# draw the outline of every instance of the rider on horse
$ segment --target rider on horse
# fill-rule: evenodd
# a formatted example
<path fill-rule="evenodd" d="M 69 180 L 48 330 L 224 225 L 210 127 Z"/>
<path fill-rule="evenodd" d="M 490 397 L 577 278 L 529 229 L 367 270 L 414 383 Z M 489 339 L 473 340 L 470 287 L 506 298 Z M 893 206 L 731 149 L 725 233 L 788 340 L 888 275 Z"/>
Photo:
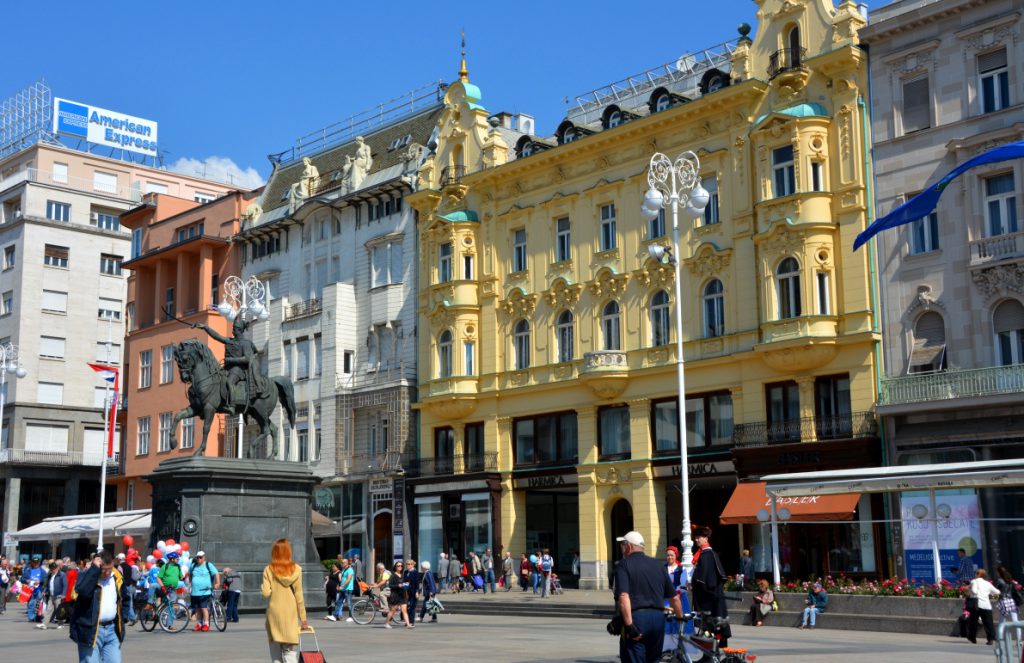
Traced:
<path fill-rule="evenodd" d="M 231 403 L 247 405 L 251 398 L 258 396 L 255 392 L 257 385 L 254 370 L 258 356 L 258 352 L 253 342 L 243 335 L 250 324 L 244 320 L 242 315 L 238 315 L 233 322 L 232 337 L 226 337 L 202 323 L 196 323 L 191 326 L 206 332 L 211 337 L 225 345 L 224 367 L 227 372 Z"/>

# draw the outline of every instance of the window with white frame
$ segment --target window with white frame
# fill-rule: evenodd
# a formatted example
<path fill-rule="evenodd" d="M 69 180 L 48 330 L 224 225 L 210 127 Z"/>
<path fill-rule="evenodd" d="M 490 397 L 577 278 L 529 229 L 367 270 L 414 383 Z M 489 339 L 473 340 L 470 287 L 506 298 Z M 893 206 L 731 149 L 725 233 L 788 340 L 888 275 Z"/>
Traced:
<path fill-rule="evenodd" d="M 666 233 L 666 212 L 664 208 L 658 209 L 658 214 L 655 218 L 648 221 L 648 234 L 647 238 L 650 240 L 662 237 L 664 237 Z"/>
<path fill-rule="evenodd" d="M 620 308 L 616 301 L 612 301 L 607 303 L 602 311 L 601 318 L 601 324 L 603 344 L 603 349 L 607 351 L 616 351 L 621 349 L 620 320 Z"/>
<path fill-rule="evenodd" d="M 988 225 L 989 237 L 1018 232 L 1014 174 L 1010 172 L 989 177 L 984 179 L 985 196 L 985 211 Z"/>
<path fill-rule="evenodd" d="M 13 291 L 5 291 L 0 297 L 0 315 L 7 315 L 13 313 L 14 309 L 14 296 Z"/>
<path fill-rule="evenodd" d="M 438 337 L 438 376 L 441 378 L 448 378 L 452 376 L 452 347 L 453 341 L 451 332 L 446 330 Z"/>
<path fill-rule="evenodd" d="M 137 455 L 146 455 L 149 453 L 150 439 L 150 416 L 139 417 L 137 421 Z"/>
<path fill-rule="evenodd" d="M 830 296 L 830 280 L 828 271 L 818 271 L 816 274 L 818 303 L 818 315 L 831 315 Z"/>
<path fill-rule="evenodd" d="M 439 246 L 438 279 L 439 283 L 446 283 L 452 280 L 453 245 L 450 241 Z"/>
<path fill-rule="evenodd" d="M 4 248 L 3 259 L 3 270 L 12 269 L 16 264 L 16 246 L 13 244 Z"/>
<path fill-rule="evenodd" d="M 90 215 L 90 223 L 99 229 L 113 231 L 120 231 L 119 216 L 115 213 L 105 210 L 98 210 L 94 209 Z"/>
<path fill-rule="evenodd" d="M 109 173 L 100 171 L 94 171 L 94 190 L 106 193 L 117 193 L 117 175 L 113 173 Z"/>
<path fill-rule="evenodd" d="M 123 257 L 118 255 L 108 254 L 101 254 L 100 265 L 100 273 L 115 276 L 121 275 Z"/>
<path fill-rule="evenodd" d="M 513 340 L 515 359 L 515 366 L 516 370 L 524 370 L 530 367 L 530 329 L 528 321 L 524 320 L 520 320 L 515 325 L 513 331 Z"/>
<path fill-rule="evenodd" d="M 1024 306 L 1018 300 L 1006 300 L 999 304 L 994 311 L 993 322 L 997 343 L 997 360 L 1000 365 L 1005 366 L 1024 363 Z"/>
<path fill-rule="evenodd" d="M 181 420 L 181 449 L 190 449 L 194 447 L 195 435 L 195 417 L 189 417 Z"/>
<path fill-rule="evenodd" d="M 939 250 L 940 246 L 939 241 L 937 212 L 933 212 L 910 223 L 910 252 L 914 255 Z M 918 194 L 906 194 L 905 198 L 909 200 Z"/>
<path fill-rule="evenodd" d="M 135 494 L 135 481 L 129 481 L 127 485 L 126 492 L 126 510 L 133 510 L 135 505 L 134 506 Z"/>
<path fill-rule="evenodd" d="M 314 376 L 322 376 L 323 351 L 323 344 L 322 337 L 319 333 L 313 336 L 312 345 L 312 352 L 313 372 Z"/>
<path fill-rule="evenodd" d="M 117 321 L 121 319 L 121 312 L 122 302 L 119 300 L 99 297 L 98 318 L 108 320 Z"/>
<path fill-rule="evenodd" d="M 605 204 L 600 207 L 600 251 L 606 251 L 615 249 L 617 245 L 616 220 L 616 212 L 614 204 Z"/>
<path fill-rule="evenodd" d="M 561 217 L 556 220 L 556 262 L 566 261 L 571 259 L 571 225 L 569 217 Z"/>
<path fill-rule="evenodd" d="M 902 110 L 901 117 L 903 135 L 931 127 L 930 89 L 928 76 L 924 76 L 902 82 Z"/>
<path fill-rule="evenodd" d="M 37 387 L 37 402 L 41 404 L 46 404 L 63 405 L 63 383 L 45 382 L 39 381 Z"/>
<path fill-rule="evenodd" d="M 915 322 L 913 330 L 913 341 L 907 370 L 908 374 L 940 371 L 945 368 L 946 342 L 944 320 L 940 314 L 934 311 L 925 311 Z"/>
<path fill-rule="evenodd" d="M 402 256 L 403 248 L 400 240 L 394 240 L 374 245 L 371 250 L 371 287 L 376 287 L 393 284 L 400 283 L 402 278 Z"/>
<path fill-rule="evenodd" d="M 574 356 L 574 319 L 573 315 L 570 311 L 566 310 L 558 316 L 556 324 L 556 329 L 558 356 L 558 362 L 569 362 L 573 360 Z"/>
<path fill-rule="evenodd" d="M 720 222 L 719 209 L 719 196 L 717 175 L 710 175 L 702 179 L 701 185 L 709 193 L 709 199 L 703 215 L 703 221 L 704 225 L 712 225 Z"/>
<path fill-rule="evenodd" d="M 46 244 L 44 248 L 44 265 L 52 267 L 67 268 L 69 263 L 69 247 Z"/>
<path fill-rule="evenodd" d="M 980 80 L 979 83 L 982 112 L 987 113 L 998 111 L 1009 106 L 1009 86 L 1006 47 L 976 56 Z"/>
<path fill-rule="evenodd" d="M 108 342 L 96 342 L 96 362 L 114 365 L 119 363 L 121 352 L 121 348 L 120 344 L 110 343 L 108 348 Z"/>
<path fill-rule="evenodd" d="M 158 452 L 165 452 L 170 451 L 170 437 L 172 425 L 173 414 L 169 412 L 159 413 Z"/>
<path fill-rule="evenodd" d="M 302 427 L 297 428 L 298 456 L 298 462 L 308 462 L 309 458 L 309 433 L 308 428 Z"/>
<path fill-rule="evenodd" d="M 778 308 L 778 319 L 784 319 L 801 316 L 800 278 L 799 273 L 799 265 L 794 258 L 788 257 L 782 261 L 776 271 L 777 300 Z"/>
<path fill-rule="evenodd" d="M 526 230 L 522 228 L 513 231 L 513 272 L 522 272 L 527 270 L 527 259 Z"/>
<path fill-rule="evenodd" d="M 173 359 L 174 345 L 166 345 L 161 347 L 161 365 L 160 384 L 167 384 L 173 382 Z"/>
<path fill-rule="evenodd" d="M 133 259 L 139 257 L 142 251 L 142 236 L 143 230 L 140 228 L 136 228 L 131 230 L 131 250 L 130 254 Z"/>
<path fill-rule="evenodd" d="M 55 183 L 68 183 L 69 179 L 68 172 L 68 164 L 55 162 L 53 165 L 52 180 Z"/>
<path fill-rule="evenodd" d="M 705 338 L 712 338 L 724 335 L 724 288 L 722 282 L 718 279 L 714 279 L 707 283 L 703 291 L 704 333 Z"/>
<path fill-rule="evenodd" d="M 145 188 L 145 192 L 147 193 L 168 194 L 168 186 L 165 184 L 153 182 L 146 182 Z"/>
<path fill-rule="evenodd" d="M 472 255 L 467 254 L 463 256 L 463 280 L 472 280 L 474 277 L 474 260 Z"/>
<path fill-rule="evenodd" d="M 48 336 L 40 336 L 39 356 L 44 358 L 53 359 L 64 359 L 65 355 L 65 338 Z"/>
<path fill-rule="evenodd" d="M 469 341 L 464 341 L 464 374 L 467 376 L 471 376 L 475 375 L 475 342 Z"/>
<path fill-rule="evenodd" d="M 282 345 L 282 356 L 284 368 L 284 375 L 290 379 L 293 379 L 293 374 L 292 367 L 293 363 L 292 354 L 292 345 L 290 341 L 284 341 Z"/>
<path fill-rule="evenodd" d="M 139 352 L 139 389 L 149 388 L 151 384 L 152 358 L 152 350 L 147 350 Z"/>
<path fill-rule="evenodd" d="M 651 297 L 649 308 L 649 316 L 651 328 L 651 343 L 653 347 L 667 345 L 670 341 L 670 322 L 669 299 L 667 292 L 660 290 Z"/>
<path fill-rule="evenodd" d="M 46 216 L 47 219 L 66 223 L 70 221 L 70 215 L 71 205 L 67 203 L 63 203 L 58 201 L 47 201 Z"/>
<path fill-rule="evenodd" d="M 607 124 L 608 128 L 614 128 L 619 126 L 622 122 L 622 114 L 620 110 L 616 110 L 611 112 L 608 116 L 607 120 Z"/>
<path fill-rule="evenodd" d="M 68 293 L 59 291 L 42 290 L 41 304 L 42 310 L 47 312 L 67 314 Z"/>
<path fill-rule="evenodd" d="M 786 145 L 772 150 L 773 197 L 781 197 L 790 195 L 795 192 L 795 172 L 794 151 L 792 145 Z"/>

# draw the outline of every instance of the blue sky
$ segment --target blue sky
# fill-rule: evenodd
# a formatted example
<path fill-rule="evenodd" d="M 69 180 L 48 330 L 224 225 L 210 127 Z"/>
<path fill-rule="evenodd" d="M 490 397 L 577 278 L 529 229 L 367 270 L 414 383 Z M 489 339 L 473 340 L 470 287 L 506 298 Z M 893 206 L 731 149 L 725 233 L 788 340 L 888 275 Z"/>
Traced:
<path fill-rule="evenodd" d="M 465 29 L 471 80 L 482 89 L 484 106 L 493 112 L 504 110 L 534 114 L 540 134 L 550 134 L 566 112 L 563 100 L 677 58 L 680 54 L 737 38 L 736 26 L 743 21 L 755 25 L 753 0 L 733 0 L 630 3 L 518 0 L 503 3 L 425 2 L 278 2 L 219 0 L 142 3 L 107 0 L 103 2 L 12 3 L 5 10 L 5 23 L 21 27 L 5 34 L 5 53 L 14 54 L 0 70 L 0 99 L 44 77 L 53 94 L 159 122 L 159 137 L 169 165 L 180 159 L 196 159 L 181 168 L 194 170 L 204 160 L 216 171 L 230 168 L 224 158 L 265 178 L 271 170 L 265 155 L 289 148 L 295 138 L 438 79 L 454 80 L 458 67 L 460 29 Z"/>

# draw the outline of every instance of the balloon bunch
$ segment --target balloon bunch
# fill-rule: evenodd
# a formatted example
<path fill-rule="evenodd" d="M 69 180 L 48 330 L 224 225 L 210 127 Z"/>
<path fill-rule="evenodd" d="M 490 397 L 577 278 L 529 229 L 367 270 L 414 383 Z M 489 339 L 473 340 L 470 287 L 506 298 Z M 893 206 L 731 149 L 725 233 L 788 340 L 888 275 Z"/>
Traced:
<path fill-rule="evenodd" d="M 173 553 L 177 553 L 179 566 L 183 569 L 183 574 L 187 573 L 190 561 L 189 542 L 178 543 L 171 539 L 157 541 L 157 546 L 147 558 L 147 564 L 151 566 L 158 560 L 169 556 Z"/>

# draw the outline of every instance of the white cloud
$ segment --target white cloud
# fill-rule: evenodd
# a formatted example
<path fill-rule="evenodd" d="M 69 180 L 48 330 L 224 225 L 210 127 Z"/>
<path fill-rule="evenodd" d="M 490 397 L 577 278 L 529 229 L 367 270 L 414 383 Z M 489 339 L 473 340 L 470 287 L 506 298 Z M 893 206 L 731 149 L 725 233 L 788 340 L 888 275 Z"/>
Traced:
<path fill-rule="evenodd" d="M 263 184 L 264 180 L 257 170 L 251 166 L 243 170 L 230 157 L 210 156 L 202 160 L 193 158 L 182 157 L 169 166 L 169 170 L 183 174 L 226 183 L 242 188 L 256 188 Z"/>

